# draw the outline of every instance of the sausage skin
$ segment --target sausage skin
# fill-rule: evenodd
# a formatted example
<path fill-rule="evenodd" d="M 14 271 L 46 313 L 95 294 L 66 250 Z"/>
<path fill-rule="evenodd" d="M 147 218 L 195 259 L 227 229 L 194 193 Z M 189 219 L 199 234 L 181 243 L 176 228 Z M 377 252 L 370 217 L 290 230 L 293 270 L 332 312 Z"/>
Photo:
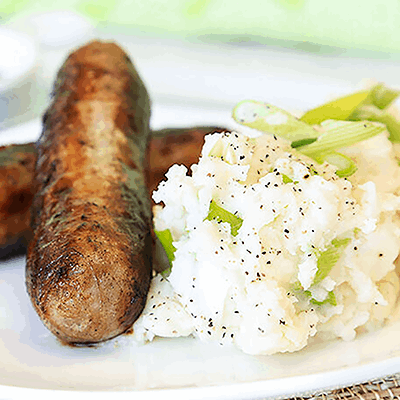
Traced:
<path fill-rule="evenodd" d="M 44 324 L 62 341 L 75 344 L 87 344 L 105 341 L 126 331 L 139 316 L 145 304 L 152 272 L 152 250 L 151 205 L 144 179 L 144 161 L 149 133 L 150 103 L 146 89 L 126 53 L 114 43 L 94 41 L 72 53 L 65 62 L 57 76 L 52 102 L 43 118 L 43 132 L 37 144 L 38 154 L 35 176 L 37 190 L 32 207 L 32 222 L 33 238 L 28 247 L 26 270 L 26 286 L 33 305 Z"/>
<path fill-rule="evenodd" d="M 0 147 L 0 258 L 10 257 L 26 250 L 26 247 L 32 236 L 31 231 L 29 228 L 31 216 L 30 209 L 35 191 L 33 182 L 36 159 L 36 150 L 33 144 L 4 146 Z"/>
<path fill-rule="evenodd" d="M 18 255 L 26 254 L 26 248 L 32 236 L 30 225 L 31 217 L 30 209 L 34 193 L 34 173 L 37 156 L 35 143 L 28 143 L 21 145 L 12 145 L 0 147 L 0 260 Z M 152 132 L 148 148 L 148 180 L 147 184 L 150 196 L 164 178 L 165 172 L 174 164 L 182 164 L 188 167 L 197 162 L 203 145 L 205 135 L 214 132 L 222 132 L 227 130 L 219 127 L 194 127 L 192 128 L 169 128 Z"/>

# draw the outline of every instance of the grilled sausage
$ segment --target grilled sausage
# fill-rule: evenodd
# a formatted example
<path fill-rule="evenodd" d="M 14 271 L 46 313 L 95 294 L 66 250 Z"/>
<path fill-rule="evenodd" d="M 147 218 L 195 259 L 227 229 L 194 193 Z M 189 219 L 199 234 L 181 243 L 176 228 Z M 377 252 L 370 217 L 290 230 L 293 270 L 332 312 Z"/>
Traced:
<path fill-rule="evenodd" d="M 144 160 L 149 132 L 150 105 L 146 89 L 127 55 L 115 44 L 95 41 L 79 49 L 68 57 L 57 76 L 52 103 L 43 117 L 43 131 L 37 145 L 38 153 L 35 176 L 37 189 L 32 208 L 32 227 L 34 235 L 28 247 L 26 271 L 27 289 L 35 309 L 46 326 L 62 341 L 75 344 L 97 343 L 114 337 L 129 329 L 144 308 L 152 271 L 152 257 L 151 206 L 144 179 Z"/>
<path fill-rule="evenodd" d="M 32 144 L 18 145 L 0 147 L 0 258 L 9 257 L 24 251 L 31 237 L 31 230 L 29 229 L 30 219 L 30 209 L 34 193 L 35 192 L 33 183 L 34 171 L 36 159 L 36 150 Z"/>
<path fill-rule="evenodd" d="M 32 235 L 30 225 L 31 214 L 30 208 L 34 192 L 33 184 L 34 168 L 36 161 L 36 148 L 34 142 L 22 145 L 12 145 L 0 147 L 0 259 L 26 253 L 26 247 Z M 148 160 L 149 179 L 147 184 L 150 195 L 158 185 L 171 165 L 176 164 L 183 164 L 188 167 L 198 160 L 205 135 L 214 132 L 221 132 L 227 130 L 219 127 L 196 127 L 192 128 L 170 128 L 152 132 L 152 136 L 149 143 Z"/>

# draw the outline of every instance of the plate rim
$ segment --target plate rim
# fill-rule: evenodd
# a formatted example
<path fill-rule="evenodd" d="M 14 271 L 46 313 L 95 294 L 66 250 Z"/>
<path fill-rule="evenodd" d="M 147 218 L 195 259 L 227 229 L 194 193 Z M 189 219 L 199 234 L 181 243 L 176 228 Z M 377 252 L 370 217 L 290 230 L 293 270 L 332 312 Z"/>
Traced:
<path fill-rule="evenodd" d="M 59 400 L 69 399 L 72 393 L 76 400 L 87 399 L 88 395 L 93 396 L 100 400 L 112 395 L 119 400 L 132 399 L 132 394 L 135 393 L 135 400 L 153 400 L 158 399 L 160 394 L 164 394 L 176 400 L 214 399 L 239 400 L 248 400 L 256 398 L 284 398 L 305 396 L 317 393 L 325 393 L 335 389 L 348 387 L 369 381 L 400 373 L 400 355 L 381 361 L 375 361 L 367 362 L 360 366 L 350 366 L 328 371 L 306 375 L 300 375 L 247 382 L 218 384 L 214 385 L 151 389 L 143 389 L 121 388 L 121 390 L 82 390 L 71 388 L 33 388 L 11 385 L 0 385 L 0 392 L 2 396 L 14 398 L 28 394 L 40 396 L 42 400 L 54 400 L 55 394 Z M 295 387 L 299 390 L 285 389 Z"/>

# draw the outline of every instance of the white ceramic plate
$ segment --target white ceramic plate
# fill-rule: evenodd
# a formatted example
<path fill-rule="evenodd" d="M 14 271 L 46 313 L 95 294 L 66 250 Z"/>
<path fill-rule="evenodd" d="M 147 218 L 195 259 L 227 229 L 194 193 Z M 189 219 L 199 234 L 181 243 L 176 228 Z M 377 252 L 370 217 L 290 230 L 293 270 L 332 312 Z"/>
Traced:
<path fill-rule="evenodd" d="M 32 69 L 35 63 L 36 55 L 36 50 L 33 40 L 27 35 L 5 28 L 0 28 L 0 50 L 1 54 L 0 63 L 0 93 L 4 92 L 9 89 L 17 85 L 20 80 Z"/>
<path fill-rule="evenodd" d="M 62 345 L 45 329 L 33 310 L 25 291 L 24 280 L 24 257 L 0 263 L 0 398 L 11 398 L 40 395 L 42 399 L 65 398 L 87 399 L 88 397 L 109 398 L 123 399 L 148 400 L 162 397 L 178 399 L 250 399 L 270 397 L 287 397 L 318 390 L 340 387 L 394 373 L 400 372 L 400 317 L 394 316 L 391 324 L 379 331 L 359 337 L 353 342 L 336 341 L 325 343 L 311 343 L 309 347 L 297 353 L 255 357 L 244 354 L 237 350 L 201 343 L 194 339 L 160 339 L 143 346 L 134 345 L 129 336 L 123 336 L 97 347 L 87 348 L 74 348 Z M 232 126 L 229 109 L 218 111 L 203 107 L 156 105 L 154 110 L 153 127 L 172 126 L 178 117 L 181 124 L 216 123 Z M 40 133 L 40 121 L 33 121 L 0 133 L 0 143 L 31 141 Z"/>

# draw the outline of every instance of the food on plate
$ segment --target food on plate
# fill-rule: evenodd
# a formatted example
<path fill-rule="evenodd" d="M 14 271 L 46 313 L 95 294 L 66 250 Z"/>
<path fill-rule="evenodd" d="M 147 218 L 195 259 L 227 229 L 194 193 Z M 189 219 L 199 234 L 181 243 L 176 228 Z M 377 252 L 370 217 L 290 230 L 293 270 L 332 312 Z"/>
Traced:
<path fill-rule="evenodd" d="M 26 247 L 31 237 L 31 230 L 28 229 L 30 222 L 30 209 L 34 193 L 33 177 L 36 158 L 36 152 L 33 144 L 22 145 L 4 146 L 0 148 L 0 254 L 0 258 L 17 253 Z"/>
<path fill-rule="evenodd" d="M 152 273 L 152 250 L 153 246 L 151 205 L 144 179 L 144 159 L 149 135 L 150 101 L 144 85 L 126 53 L 114 43 L 94 41 L 72 53 L 59 71 L 55 85 L 53 100 L 43 118 L 43 132 L 37 144 L 38 156 L 35 173 L 37 189 L 32 205 L 32 220 L 33 238 L 28 247 L 26 270 L 27 290 L 36 311 L 46 327 L 64 342 L 85 344 L 103 341 L 114 337 L 129 329 L 144 307 Z"/>
<path fill-rule="evenodd" d="M 12 145 L 0 147 L 0 189 L 2 193 L 0 207 L 0 259 L 24 253 L 31 237 L 30 221 L 31 217 L 30 208 L 34 193 L 33 181 L 37 152 L 34 142 L 21 145 Z M 183 164 L 189 166 L 197 161 L 204 141 L 204 137 L 207 133 L 223 131 L 220 127 L 193 127 L 191 128 L 170 128 L 151 132 L 148 153 L 148 174 L 147 186 L 150 194 L 154 191 L 163 178 L 169 167 L 176 163 Z"/>
<path fill-rule="evenodd" d="M 234 108 L 233 117 L 240 124 L 258 129 L 244 132 L 215 133 L 207 136 L 198 163 L 192 166 L 190 176 L 185 166 L 173 165 L 153 195 L 155 202 L 164 204 L 154 209 L 155 230 L 171 264 L 171 268 L 153 279 L 145 309 L 134 325 L 134 340 L 145 342 L 157 336 L 171 337 L 192 335 L 204 341 L 236 346 L 250 354 L 268 354 L 301 350 L 314 336 L 324 339 L 340 338 L 351 341 L 358 333 L 382 327 L 396 306 L 400 286 L 395 264 L 400 248 L 400 171 L 392 136 L 383 124 L 377 122 L 332 120 L 328 109 L 321 121 L 307 123 L 272 105 L 246 100 Z M 388 92 L 383 89 L 377 98 L 382 101 Z M 388 108 L 395 95 L 381 109 Z"/>

